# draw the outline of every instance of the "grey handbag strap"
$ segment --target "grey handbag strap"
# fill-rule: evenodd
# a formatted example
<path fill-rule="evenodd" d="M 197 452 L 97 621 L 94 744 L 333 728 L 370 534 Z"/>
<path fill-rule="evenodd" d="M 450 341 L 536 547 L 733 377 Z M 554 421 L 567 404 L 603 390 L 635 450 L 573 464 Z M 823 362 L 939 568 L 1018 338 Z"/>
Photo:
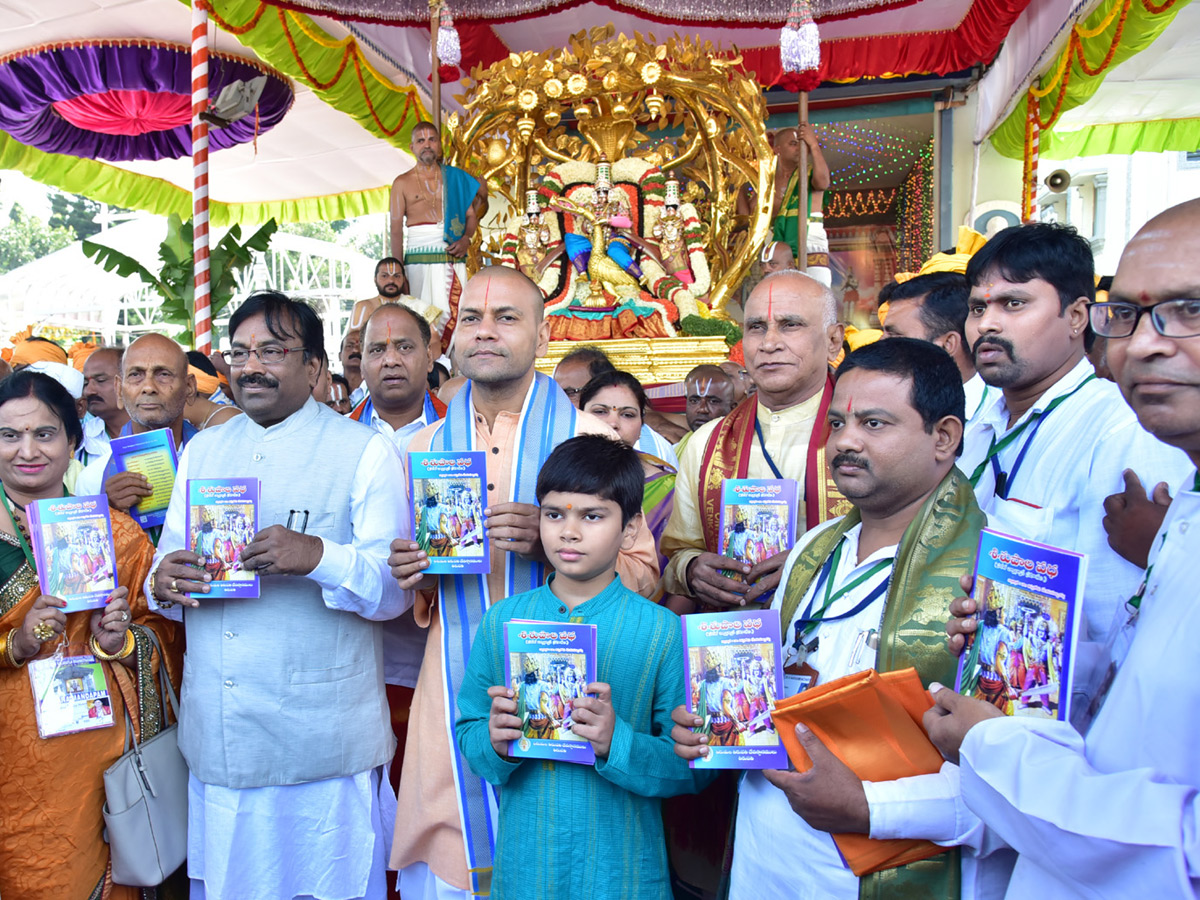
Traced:
<path fill-rule="evenodd" d="M 168 701 L 176 722 L 179 717 L 179 701 L 175 690 L 169 679 L 164 655 L 158 638 L 153 629 L 145 626 L 141 626 L 152 644 L 151 662 L 156 651 L 160 661 L 158 674 L 160 691 L 161 714 L 165 729 L 167 721 Z M 138 747 L 138 742 L 134 734 L 133 722 L 128 710 L 128 704 L 122 703 L 126 725 L 124 748 L 124 754 Z"/>

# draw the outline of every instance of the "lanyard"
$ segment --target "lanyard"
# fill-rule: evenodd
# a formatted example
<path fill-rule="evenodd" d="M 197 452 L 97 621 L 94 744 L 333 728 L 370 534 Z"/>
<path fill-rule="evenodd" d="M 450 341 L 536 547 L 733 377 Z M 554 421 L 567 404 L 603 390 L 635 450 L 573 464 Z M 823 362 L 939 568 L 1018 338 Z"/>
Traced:
<path fill-rule="evenodd" d="M 837 590 L 833 591 L 833 576 L 839 566 L 845 542 L 844 537 L 823 567 L 812 600 L 802 615 L 795 623 L 795 641 L 793 645 L 797 649 L 804 643 L 804 639 L 823 622 L 833 622 L 852 617 L 865 609 L 887 590 L 890 579 L 885 579 L 862 600 L 847 612 L 827 618 L 826 613 L 834 603 L 893 564 L 893 559 L 878 560 L 872 567 Z M 825 590 L 821 608 L 814 613 L 813 606 L 823 586 Z"/>
<path fill-rule="evenodd" d="M 755 423 L 755 432 L 761 448 L 764 457 L 775 478 L 782 480 L 784 477 L 779 469 L 773 460 L 766 447 L 764 438 L 760 423 L 756 416 Z"/>
<path fill-rule="evenodd" d="M 13 529 L 23 553 L 32 571 L 36 573 L 37 569 L 35 558 L 20 528 L 17 524 L 12 510 L 10 506 L 6 490 L 0 489 L 0 500 L 13 526 Z"/>
<path fill-rule="evenodd" d="M 1020 466 L 1042 422 L 1057 408 L 1091 381 L 1095 380 L 1095 374 L 1090 374 L 1074 389 L 1052 401 L 1042 412 L 1029 418 L 1018 427 L 998 441 L 994 434 L 985 459 L 977 467 L 970 477 L 971 486 L 976 488 L 984 472 L 990 465 L 993 470 L 996 481 L 996 494 L 1005 500 Z M 999 454 L 1019 438 L 1032 423 L 1033 430 L 1022 446 L 1017 459 L 1011 471 L 1006 473 L 1001 470 L 998 458 Z"/>
<path fill-rule="evenodd" d="M 1147 569 L 1137 592 L 1127 602 L 1127 606 L 1134 612 L 1139 611 L 1142 600 L 1153 570 L 1153 563 Z M 1198 470 L 1193 481 L 1193 492 L 1200 492 L 1200 470 Z M 1161 537 L 1159 547 L 1160 554 L 1168 534 L 1164 532 Z"/>

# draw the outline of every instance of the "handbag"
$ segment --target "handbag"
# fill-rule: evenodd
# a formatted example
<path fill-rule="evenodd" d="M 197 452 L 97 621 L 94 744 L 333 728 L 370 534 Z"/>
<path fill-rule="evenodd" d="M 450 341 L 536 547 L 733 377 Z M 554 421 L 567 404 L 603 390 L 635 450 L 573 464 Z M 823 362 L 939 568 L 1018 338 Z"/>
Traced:
<path fill-rule="evenodd" d="M 125 711 L 126 726 L 125 751 L 103 775 L 106 800 L 103 810 L 105 840 L 109 843 L 113 882 L 127 886 L 150 887 L 159 885 L 185 862 L 187 850 L 188 769 L 177 743 L 178 699 L 166 673 L 166 665 L 158 640 L 151 629 L 146 630 L 160 659 L 159 675 L 162 722 L 166 723 L 168 698 L 175 721 L 153 737 L 141 743 L 137 741 L 127 705 Z"/>

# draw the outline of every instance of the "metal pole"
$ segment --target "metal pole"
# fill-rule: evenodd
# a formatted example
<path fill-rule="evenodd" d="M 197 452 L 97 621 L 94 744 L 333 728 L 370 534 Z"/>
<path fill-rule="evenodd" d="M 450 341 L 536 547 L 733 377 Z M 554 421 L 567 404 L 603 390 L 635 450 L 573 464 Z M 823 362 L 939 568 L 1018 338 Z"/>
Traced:
<path fill-rule="evenodd" d="M 192 38 L 191 49 L 192 71 L 193 228 L 194 298 L 193 347 L 207 356 L 212 350 L 209 254 L 208 124 L 200 119 L 200 113 L 206 109 L 209 97 L 208 64 L 207 9 L 203 0 L 192 0 Z"/>
<path fill-rule="evenodd" d="M 438 133 L 440 144 L 441 128 L 441 102 L 440 61 L 438 54 L 438 36 L 441 0 L 430 0 L 430 23 L 432 75 L 432 121 Z"/>
<path fill-rule="evenodd" d="M 799 165 L 797 173 L 798 185 L 798 245 L 795 263 L 798 269 L 803 272 L 807 272 L 807 229 L 809 186 L 808 163 L 808 144 L 801 139 Z M 808 125 L 808 92 L 799 92 L 798 114 L 799 126 Z"/>

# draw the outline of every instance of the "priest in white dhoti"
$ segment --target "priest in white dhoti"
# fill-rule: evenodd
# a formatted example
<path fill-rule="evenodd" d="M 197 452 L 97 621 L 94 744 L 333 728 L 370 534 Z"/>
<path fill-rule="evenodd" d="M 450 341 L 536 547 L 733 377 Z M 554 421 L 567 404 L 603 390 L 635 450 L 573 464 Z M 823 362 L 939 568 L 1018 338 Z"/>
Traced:
<path fill-rule="evenodd" d="M 1195 649 L 1200 640 L 1200 605 L 1196 604 L 1195 564 L 1200 548 L 1200 504 L 1200 336 L 1200 301 L 1193 299 L 1200 276 L 1200 201 L 1193 200 L 1168 210 L 1146 224 L 1125 249 L 1108 300 L 1090 307 L 1092 329 L 1108 339 L 1108 361 L 1122 393 L 1142 427 L 1188 455 L 1193 470 L 1174 498 L 1153 541 L 1148 568 L 1131 598 L 1120 606 L 1105 642 L 1108 676 L 1089 709 L 1096 717 L 1082 735 L 1063 722 L 999 716 L 994 706 L 942 689 L 925 721 L 932 740 L 949 759 L 960 761 L 962 796 L 970 810 L 1019 853 L 1006 897 L 1010 898 L 1196 898 L 1200 885 L 1200 681 L 1195 676 Z"/>
<path fill-rule="evenodd" d="M 403 261 L 408 278 L 410 292 L 425 309 L 436 308 L 439 314 L 425 316 L 438 333 L 453 328 L 458 297 L 466 280 L 465 258 L 470 242 L 487 207 L 486 185 L 463 170 L 440 163 L 440 135 L 431 123 L 421 122 L 412 130 L 411 147 L 417 165 L 394 180 L 390 195 L 392 255 Z"/>

